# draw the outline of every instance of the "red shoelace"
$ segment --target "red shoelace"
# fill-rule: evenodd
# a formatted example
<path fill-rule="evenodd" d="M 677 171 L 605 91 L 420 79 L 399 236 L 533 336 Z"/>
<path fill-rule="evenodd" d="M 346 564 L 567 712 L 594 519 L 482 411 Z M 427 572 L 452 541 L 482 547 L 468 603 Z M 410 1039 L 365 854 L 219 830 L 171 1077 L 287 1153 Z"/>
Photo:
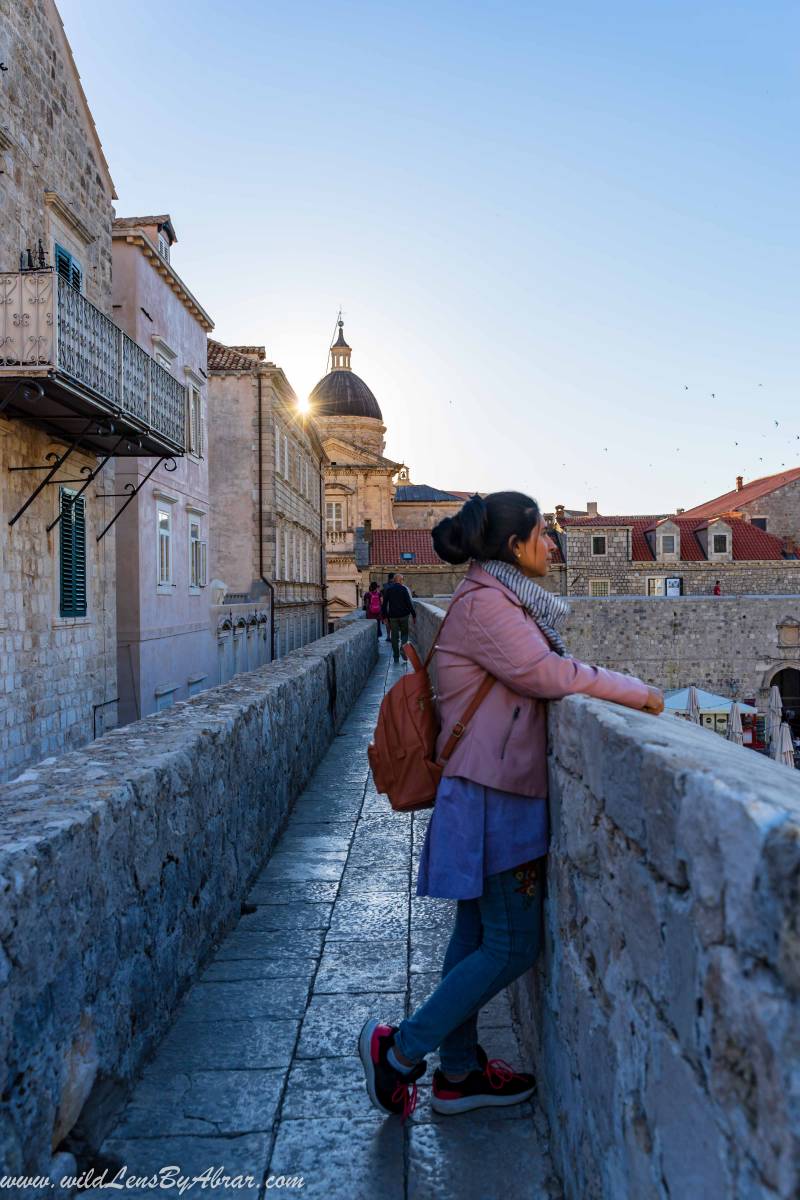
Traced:
<path fill-rule="evenodd" d="M 521 1074 L 515 1071 L 506 1061 L 499 1058 L 487 1060 L 484 1072 L 492 1088 L 498 1090 L 506 1083 L 515 1078 L 524 1078 Z"/>
<path fill-rule="evenodd" d="M 416 1081 L 412 1084 L 405 1083 L 398 1081 L 392 1094 L 392 1103 L 402 1103 L 401 1123 L 405 1123 L 406 1119 L 414 1112 L 417 1104 L 417 1086 Z"/>

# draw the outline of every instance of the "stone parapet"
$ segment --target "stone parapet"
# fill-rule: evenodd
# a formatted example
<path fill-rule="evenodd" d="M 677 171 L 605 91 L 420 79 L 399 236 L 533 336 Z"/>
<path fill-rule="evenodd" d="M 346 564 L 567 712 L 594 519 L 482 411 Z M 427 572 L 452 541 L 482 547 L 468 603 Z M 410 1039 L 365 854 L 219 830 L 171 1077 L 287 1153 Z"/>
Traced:
<path fill-rule="evenodd" d="M 800 1029 L 800 939 L 798 935 L 797 882 L 800 875 L 800 775 L 698 728 L 665 716 L 658 719 L 600 701 L 571 697 L 549 706 L 551 845 L 548 864 L 544 951 L 537 968 L 511 986 L 514 1005 L 538 1065 L 540 1093 L 552 1130 L 552 1151 L 568 1200 L 692 1197 L 787 1200 L 800 1194 L 800 1131 L 796 1069 Z M 417 637 L 423 650 L 433 642 L 443 611 L 418 603 Z"/>
<path fill-rule="evenodd" d="M 277 661 L 122 729 L 113 730 L 84 749 L 39 764 L 0 789 L 0 878 L 3 890 L 0 959 L 0 1048 L 5 1071 L 0 1113 L 0 1175 L 47 1172 L 51 1154 L 79 1119 L 84 1136 L 100 1140 L 133 1076 L 164 1033 L 182 995 L 220 936 L 239 918 L 241 902 L 266 859 L 288 813 L 366 681 L 378 654 L 373 628 L 354 623 Z"/>

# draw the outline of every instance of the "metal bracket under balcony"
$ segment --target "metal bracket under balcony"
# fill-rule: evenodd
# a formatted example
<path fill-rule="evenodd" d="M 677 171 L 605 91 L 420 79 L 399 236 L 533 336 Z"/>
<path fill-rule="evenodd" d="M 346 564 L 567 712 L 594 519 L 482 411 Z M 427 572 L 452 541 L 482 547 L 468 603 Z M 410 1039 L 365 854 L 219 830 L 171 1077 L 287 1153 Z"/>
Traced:
<path fill-rule="evenodd" d="M 82 427 L 80 446 L 103 457 L 128 455 L 152 457 L 181 456 L 185 450 L 186 392 L 178 381 L 62 277 L 50 270 L 0 273 L 0 415 L 25 420 L 70 443 Z"/>

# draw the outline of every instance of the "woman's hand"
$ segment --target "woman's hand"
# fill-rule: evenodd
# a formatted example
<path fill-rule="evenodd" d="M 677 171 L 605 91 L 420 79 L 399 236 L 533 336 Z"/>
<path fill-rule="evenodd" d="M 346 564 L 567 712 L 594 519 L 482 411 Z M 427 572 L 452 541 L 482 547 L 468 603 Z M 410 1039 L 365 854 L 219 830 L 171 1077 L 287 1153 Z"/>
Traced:
<path fill-rule="evenodd" d="M 656 715 L 661 714 L 664 710 L 664 696 L 661 690 L 654 687 L 648 686 L 648 699 L 641 711 Z"/>

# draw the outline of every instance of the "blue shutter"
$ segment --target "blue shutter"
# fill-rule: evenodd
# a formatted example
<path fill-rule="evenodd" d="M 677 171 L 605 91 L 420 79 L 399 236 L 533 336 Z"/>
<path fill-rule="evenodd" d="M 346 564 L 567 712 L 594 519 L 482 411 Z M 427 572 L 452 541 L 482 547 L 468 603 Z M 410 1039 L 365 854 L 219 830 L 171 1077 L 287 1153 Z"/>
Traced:
<path fill-rule="evenodd" d="M 60 533 L 60 616 L 65 617 L 85 617 L 87 612 L 86 587 L 86 548 L 85 501 L 83 497 L 75 499 L 76 493 L 66 488 L 60 488 L 61 521 L 59 525 Z"/>

